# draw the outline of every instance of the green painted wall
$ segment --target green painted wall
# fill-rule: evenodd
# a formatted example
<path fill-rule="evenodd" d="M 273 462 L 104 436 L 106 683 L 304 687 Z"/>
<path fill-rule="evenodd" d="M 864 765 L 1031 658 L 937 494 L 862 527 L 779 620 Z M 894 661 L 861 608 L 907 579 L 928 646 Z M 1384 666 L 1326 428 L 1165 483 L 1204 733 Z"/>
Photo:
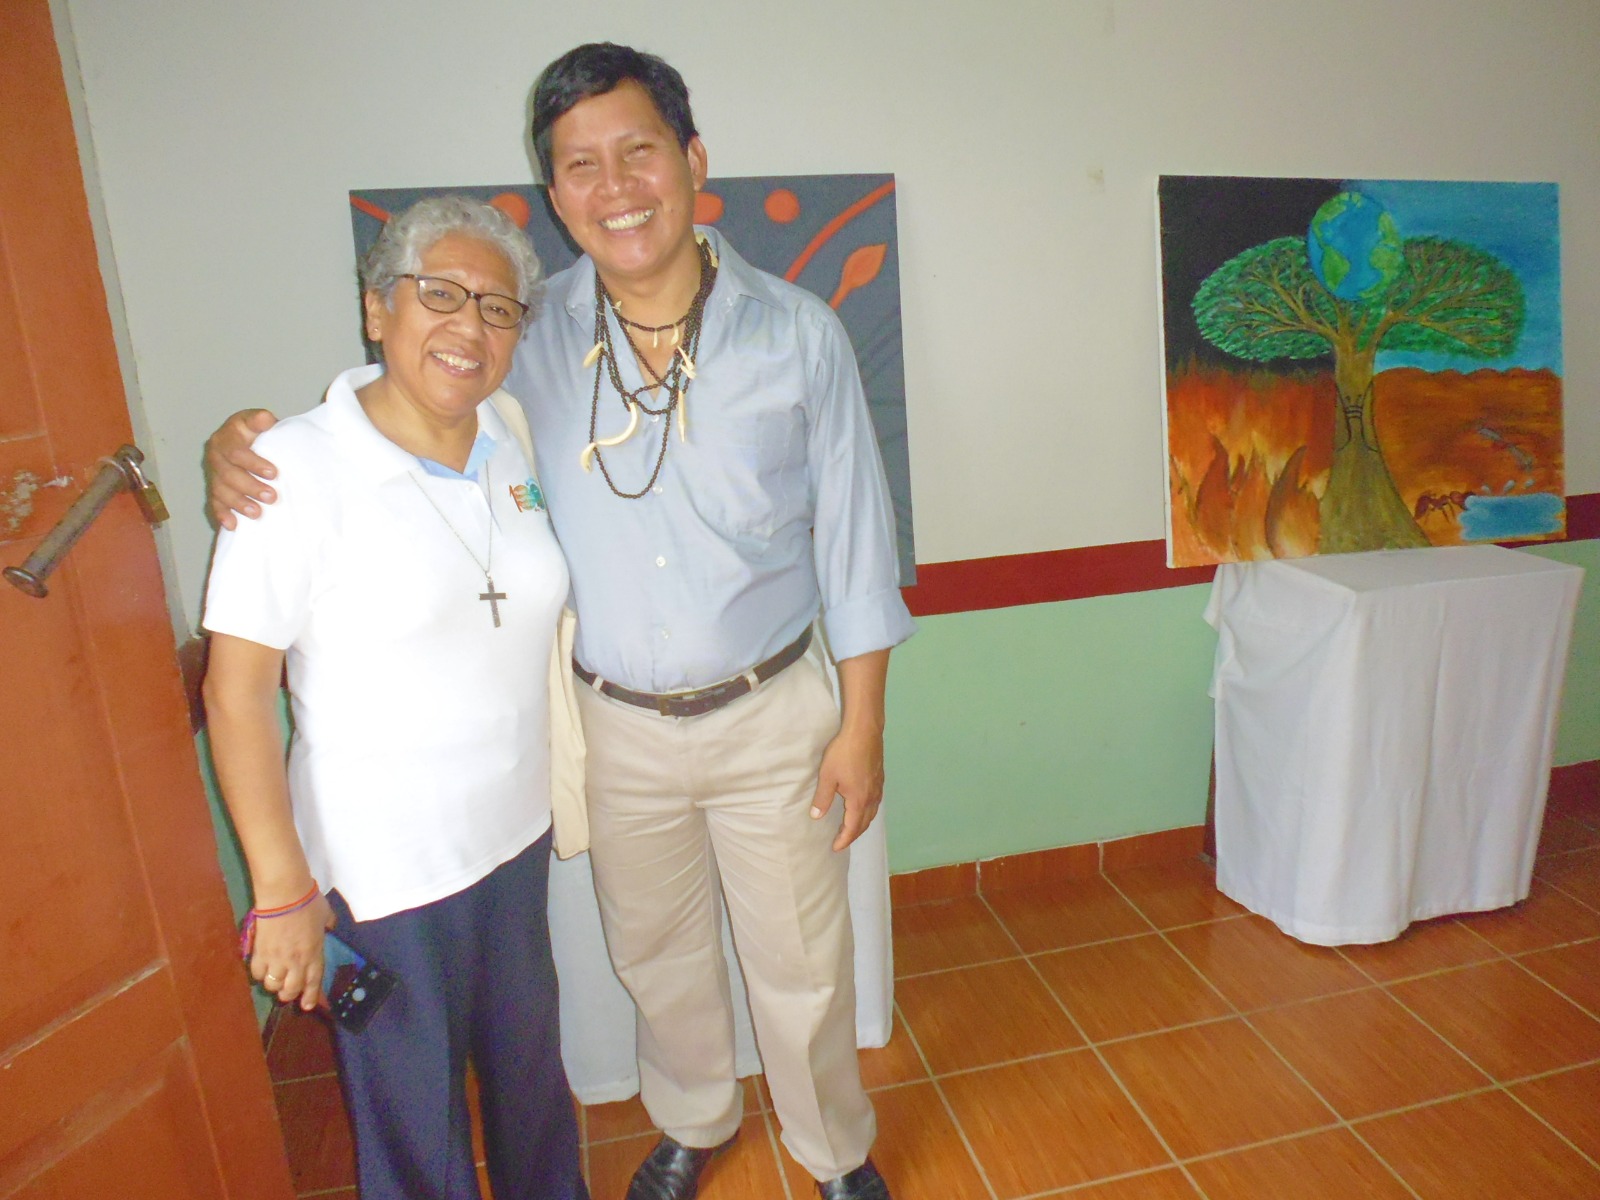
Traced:
<path fill-rule="evenodd" d="M 886 802 L 891 870 L 895 872 L 1202 823 L 1210 768 L 1212 706 L 1207 694 L 1216 637 L 1201 616 L 1210 588 L 1201 586 L 924 618 L 915 637 L 894 652 L 890 676 L 886 754 Z"/>
<path fill-rule="evenodd" d="M 886 802 L 891 870 L 896 872 L 1198 824 L 1204 819 L 1212 744 L 1212 704 L 1207 694 L 1216 637 L 1201 616 L 1210 588 L 1203 586 L 925 618 L 914 638 L 894 653 L 889 686 Z M 1555 755 L 1557 765 L 1600 759 L 1600 540 L 1542 546 L 1530 552 L 1583 567 L 1586 572 L 1574 633 Z"/>

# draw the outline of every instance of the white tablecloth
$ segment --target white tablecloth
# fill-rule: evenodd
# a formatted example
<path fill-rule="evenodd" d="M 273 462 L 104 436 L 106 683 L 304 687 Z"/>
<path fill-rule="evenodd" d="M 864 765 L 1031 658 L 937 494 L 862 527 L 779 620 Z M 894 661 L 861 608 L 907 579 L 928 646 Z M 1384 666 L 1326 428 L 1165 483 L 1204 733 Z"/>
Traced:
<path fill-rule="evenodd" d="M 1524 553 L 1485 546 L 1363 553 L 1221 566 L 1205 614 L 1219 635 L 1212 691 L 1216 704 L 1216 832 L 1218 889 L 1300 940 L 1328 946 L 1393 939 L 1414 919 L 1511 905 L 1528 894 L 1552 758 L 1556 717 L 1582 570 Z"/>
<path fill-rule="evenodd" d="M 586 1105 L 624 1099 L 638 1092 L 634 1005 L 610 967 L 603 939 L 587 853 L 565 862 L 553 860 L 550 885 L 550 925 L 561 990 L 561 1029 L 564 1060 L 574 1094 Z M 885 1046 L 891 1031 L 893 970 L 890 937 L 888 874 L 884 822 L 879 818 L 850 849 L 849 896 L 854 930 L 858 1044 L 863 1047 Z M 738 1075 L 745 1076 L 761 1072 L 738 966 L 724 918 L 724 944 L 735 1003 Z"/>

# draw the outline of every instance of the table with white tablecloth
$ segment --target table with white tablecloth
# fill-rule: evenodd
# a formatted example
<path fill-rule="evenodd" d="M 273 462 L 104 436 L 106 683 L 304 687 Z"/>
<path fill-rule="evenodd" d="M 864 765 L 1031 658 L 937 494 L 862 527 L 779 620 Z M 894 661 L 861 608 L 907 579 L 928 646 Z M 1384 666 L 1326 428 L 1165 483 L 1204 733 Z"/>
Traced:
<path fill-rule="evenodd" d="M 586 1105 L 623 1099 L 638 1093 L 638 1082 L 634 1004 L 612 971 L 606 952 L 587 853 L 565 862 L 552 860 L 549 907 L 551 932 L 561 991 L 561 1030 L 564 1059 L 573 1093 Z M 888 874 L 884 823 L 880 818 L 849 848 L 849 901 L 854 932 L 858 1046 L 875 1047 L 887 1044 L 891 1030 L 893 973 L 890 937 Z M 724 918 L 724 945 L 735 1003 L 737 1073 L 742 1077 L 761 1072 L 741 977 Z"/>
<path fill-rule="evenodd" d="M 1527 897 L 1548 784 L 1565 665 L 1583 572 L 1579 568 L 1491 545 L 1338 555 L 1221 566 L 1205 614 L 1219 635 L 1212 691 L 1216 704 L 1216 844 L 1218 889 L 1302 941 L 1326 945 L 1386 941 L 1424 917 L 1500 908 Z"/>

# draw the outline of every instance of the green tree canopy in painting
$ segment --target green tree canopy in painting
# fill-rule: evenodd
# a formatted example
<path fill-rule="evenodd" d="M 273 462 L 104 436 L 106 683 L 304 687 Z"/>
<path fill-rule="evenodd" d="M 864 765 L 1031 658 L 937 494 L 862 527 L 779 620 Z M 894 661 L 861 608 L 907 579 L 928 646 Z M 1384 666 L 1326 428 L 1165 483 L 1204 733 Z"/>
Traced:
<path fill-rule="evenodd" d="M 1514 271 L 1494 255 L 1463 241 L 1431 236 L 1399 240 L 1386 213 L 1358 193 L 1342 193 L 1320 209 L 1309 236 L 1316 239 L 1331 218 L 1358 207 L 1377 210 L 1365 217 L 1371 225 L 1365 289 L 1354 295 L 1335 294 L 1349 262 L 1327 249 L 1320 278 L 1304 239 L 1283 237 L 1249 248 L 1218 267 L 1201 284 L 1191 304 L 1201 335 L 1225 352 L 1250 361 L 1301 360 L 1332 354 L 1339 397 L 1333 468 L 1321 502 L 1321 551 L 1428 545 L 1427 539 L 1400 497 L 1383 457 L 1372 418 L 1372 382 L 1379 349 L 1434 352 L 1486 360 L 1508 355 L 1518 343 L 1526 320 L 1524 290 Z"/>

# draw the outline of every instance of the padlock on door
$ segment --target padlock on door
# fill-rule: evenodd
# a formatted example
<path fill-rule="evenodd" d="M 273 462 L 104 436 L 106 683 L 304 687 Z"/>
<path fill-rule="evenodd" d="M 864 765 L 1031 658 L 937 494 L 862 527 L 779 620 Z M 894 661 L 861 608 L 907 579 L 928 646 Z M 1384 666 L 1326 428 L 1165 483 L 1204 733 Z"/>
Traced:
<path fill-rule="evenodd" d="M 48 595 L 47 580 L 82 534 L 119 491 L 131 491 L 146 521 L 154 526 L 164 523 L 170 515 L 157 487 L 144 473 L 141 465 L 145 456 L 136 446 L 124 445 L 113 455 L 101 459 L 101 470 L 57 524 L 21 566 L 4 568 L 5 579 L 32 597 L 43 598 Z"/>

